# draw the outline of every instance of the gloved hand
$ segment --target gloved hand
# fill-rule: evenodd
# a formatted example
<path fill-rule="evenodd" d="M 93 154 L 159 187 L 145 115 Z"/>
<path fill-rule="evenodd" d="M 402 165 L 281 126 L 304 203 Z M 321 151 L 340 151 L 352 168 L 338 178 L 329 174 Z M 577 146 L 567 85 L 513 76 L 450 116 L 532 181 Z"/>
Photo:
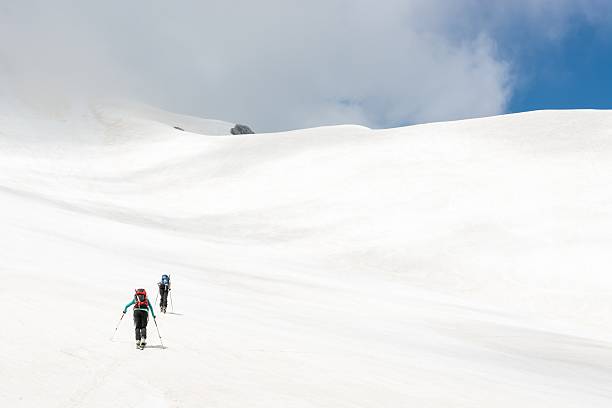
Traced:
<path fill-rule="evenodd" d="M 121 313 L 126 314 L 126 311 L 125 310 Z"/>

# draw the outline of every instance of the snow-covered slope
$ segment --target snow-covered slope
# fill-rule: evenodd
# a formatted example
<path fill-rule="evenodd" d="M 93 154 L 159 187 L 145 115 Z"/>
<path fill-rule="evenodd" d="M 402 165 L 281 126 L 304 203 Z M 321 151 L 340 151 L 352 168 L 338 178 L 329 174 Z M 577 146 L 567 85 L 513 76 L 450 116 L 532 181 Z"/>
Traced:
<path fill-rule="evenodd" d="M 161 135 L 168 137 L 179 131 L 174 127 L 178 127 L 188 132 L 211 136 L 218 135 L 231 135 L 230 131 L 234 124 L 217 120 L 205 119 L 171 113 L 142 104 L 113 101 L 85 101 L 66 100 L 42 101 L 20 98 L 11 99 L 0 95 L 0 142 L 6 139 L 21 142 L 49 143 L 55 145 L 61 142 L 69 144 L 108 144 L 122 142 L 134 142 L 141 139 L 150 140 Z"/>
<path fill-rule="evenodd" d="M 597 111 L 540 112 L 378 131 L 355 126 L 327 127 L 275 134 L 215 137 L 173 130 L 177 117 L 147 108 L 95 106 L 52 113 L 6 105 L 0 115 L 0 234 L 3 318 L 0 339 L 0 405 L 7 407 L 391 407 L 609 407 L 612 403 L 612 253 L 612 113 Z M 134 288 L 145 287 L 153 295 L 161 273 L 173 275 L 173 312 L 157 318 L 166 349 L 159 348 L 154 324 L 149 324 L 150 349 L 135 351 L 129 314 L 110 341 L 124 305 L 130 301 Z M 204 134 L 210 122 L 185 128 Z"/>

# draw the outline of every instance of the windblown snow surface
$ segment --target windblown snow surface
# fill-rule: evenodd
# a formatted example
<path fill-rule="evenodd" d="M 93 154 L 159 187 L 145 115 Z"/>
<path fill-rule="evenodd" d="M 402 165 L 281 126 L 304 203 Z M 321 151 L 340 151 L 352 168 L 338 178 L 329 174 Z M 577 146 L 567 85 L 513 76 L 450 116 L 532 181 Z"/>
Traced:
<path fill-rule="evenodd" d="M 218 134 L 226 124 L 176 116 L 148 108 L 102 105 L 37 107 L 6 104 L 0 111 L 0 297 L 3 309 L 0 332 L 0 406 L 5 407 L 478 407 L 611 407 L 612 396 L 612 113 L 599 111 L 548 111 L 376 131 L 356 126 L 325 127 L 283 133 L 219 137 L 200 133 Z M 148 328 L 149 348 L 136 351 L 130 312 L 112 334 L 135 288 L 145 287 L 154 298 L 159 276 L 170 273 L 173 283 L 171 312 L 157 317 L 163 349 L 152 321 Z M 171 128 L 183 124 L 187 132 Z"/>

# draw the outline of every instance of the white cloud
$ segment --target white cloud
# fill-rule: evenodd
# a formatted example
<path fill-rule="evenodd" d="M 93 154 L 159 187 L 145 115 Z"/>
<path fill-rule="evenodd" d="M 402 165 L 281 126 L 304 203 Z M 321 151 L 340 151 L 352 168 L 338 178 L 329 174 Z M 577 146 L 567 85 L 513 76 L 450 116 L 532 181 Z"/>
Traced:
<path fill-rule="evenodd" d="M 496 42 L 508 25 L 523 21 L 536 31 L 546 26 L 545 35 L 560 36 L 568 19 L 577 13 L 597 19 L 598 1 L 542 0 L 493 1 L 349 0 L 180 1 L 111 0 L 94 3 L 74 1 L 25 1 L 0 6 L 0 69 L 10 73 L 13 83 L 54 92 L 111 93 L 136 97 L 171 110 L 251 124 L 257 130 L 273 130 L 333 123 L 359 123 L 375 127 L 503 113 L 511 93 L 512 61 L 504 61 L 496 51 Z"/>

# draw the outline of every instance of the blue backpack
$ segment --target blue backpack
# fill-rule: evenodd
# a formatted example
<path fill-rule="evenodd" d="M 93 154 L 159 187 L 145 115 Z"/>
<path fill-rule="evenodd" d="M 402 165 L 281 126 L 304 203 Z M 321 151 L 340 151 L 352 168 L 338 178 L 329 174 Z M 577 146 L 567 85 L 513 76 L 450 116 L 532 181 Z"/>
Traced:
<path fill-rule="evenodd" d="M 161 283 L 163 285 L 169 285 L 170 281 L 170 280 L 169 276 L 164 274 L 163 276 L 162 274 Z"/>

